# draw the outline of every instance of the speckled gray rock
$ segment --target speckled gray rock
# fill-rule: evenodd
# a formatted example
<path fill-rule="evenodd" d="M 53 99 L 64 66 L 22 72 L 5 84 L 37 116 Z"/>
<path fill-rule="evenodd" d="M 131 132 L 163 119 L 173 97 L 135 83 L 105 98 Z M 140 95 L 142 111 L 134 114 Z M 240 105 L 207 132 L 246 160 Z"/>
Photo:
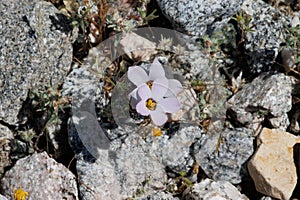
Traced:
<path fill-rule="evenodd" d="M 81 200 L 90 200 L 105 199 L 109 200 L 120 199 L 124 199 L 125 196 L 121 196 L 121 187 L 115 172 L 113 164 L 108 157 L 108 151 L 104 152 L 103 150 L 101 160 L 94 160 L 90 155 L 90 157 L 86 154 L 81 153 L 76 155 L 77 160 L 76 165 L 78 176 L 79 187 L 80 195 Z"/>
<path fill-rule="evenodd" d="M 289 118 L 287 113 L 286 113 L 281 116 L 268 119 L 268 120 L 270 123 L 272 127 L 272 128 L 279 129 L 283 131 L 286 131 L 290 124 Z"/>
<path fill-rule="evenodd" d="M 97 160 L 88 152 L 79 139 L 77 130 L 75 128 L 74 122 L 70 121 L 69 132 L 69 140 L 72 148 L 77 155 L 77 167 L 78 177 L 83 184 L 80 187 L 81 195 L 83 199 L 95 199 L 96 194 L 100 195 L 101 189 L 108 192 L 101 197 L 111 199 L 123 197 L 131 197 L 136 195 L 136 192 L 146 180 L 147 184 L 143 188 L 150 197 L 156 188 L 164 188 L 167 181 L 166 176 L 165 167 L 173 172 L 178 173 L 182 171 L 186 172 L 190 171 L 194 163 L 190 150 L 191 146 L 200 138 L 203 133 L 198 127 L 192 126 L 180 127 L 178 131 L 172 136 L 163 134 L 160 138 L 152 136 L 152 127 L 133 127 L 125 126 L 112 130 L 108 130 L 108 135 L 111 140 L 108 150 L 103 152 Z M 108 187 L 107 185 L 114 185 L 115 191 L 110 193 L 111 189 L 102 189 Z M 86 189 L 85 185 L 89 185 L 89 187 L 98 192 L 91 193 L 90 190 Z"/>
<path fill-rule="evenodd" d="M 43 199 L 47 200 L 58 199 L 68 199 L 77 200 L 78 198 L 77 194 L 78 194 L 75 176 L 65 167 L 61 164 L 58 163 L 47 155 L 44 151 L 43 153 L 36 153 L 31 156 L 26 157 L 21 159 L 17 161 L 13 168 L 9 170 L 1 181 L 0 187 L 0 191 L 7 197 L 13 200 L 14 189 L 22 187 L 24 191 L 28 192 L 28 200 Z"/>
<path fill-rule="evenodd" d="M 144 182 L 148 182 L 147 184 L 148 186 L 146 190 L 150 191 L 156 188 L 163 188 L 165 183 L 167 182 L 167 178 L 164 165 L 161 163 L 159 158 L 155 156 L 154 152 L 143 139 L 139 135 L 135 134 L 130 134 L 124 141 L 124 142 L 121 146 L 120 150 L 116 151 L 116 157 L 115 161 L 116 165 L 116 171 L 122 185 L 122 192 L 133 195 L 138 187 Z"/>
<path fill-rule="evenodd" d="M 292 105 L 292 88 L 291 81 L 289 77 L 282 74 L 262 74 L 250 83 L 245 85 L 242 89 L 230 98 L 227 103 L 228 108 L 233 112 L 234 117 L 238 122 L 247 127 L 251 128 L 255 130 L 257 126 L 253 126 L 254 122 L 259 124 L 267 117 L 274 126 L 283 129 L 289 125 L 289 121 L 285 114 L 291 109 Z"/>
<path fill-rule="evenodd" d="M 210 33 L 216 28 L 220 27 L 224 24 L 229 21 L 230 17 L 234 15 L 239 9 L 244 0 L 225 0 L 221 1 L 217 0 L 212 0 L 208 1 L 204 0 L 192 0 L 188 1 L 180 0 L 175 1 L 169 0 L 157 0 L 158 4 L 165 15 L 171 20 L 175 27 L 182 31 L 182 30 L 191 34 L 196 35 L 201 34 Z"/>
<path fill-rule="evenodd" d="M 198 199 L 205 200 L 248 200 L 248 199 L 245 195 L 241 194 L 239 190 L 230 183 L 226 181 L 214 181 L 210 179 L 206 179 L 198 183 L 194 184 L 193 186 L 189 188 L 184 192 L 184 196 L 183 199 L 186 200 L 200 200 Z"/>
<path fill-rule="evenodd" d="M 13 0 L 0 1 L 0 15 L 2 16 L 0 20 L 0 119 L 8 123 L 13 124 L 25 119 L 18 115 L 23 103 L 27 97 L 29 88 L 34 91 L 45 89 L 45 86 L 56 86 L 61 83 L 68 72 L 72 61 L 72 46 L 70 36 L 70 31 L 68 23 L 60 12 L 50 3 L 44 1 L 34 0 L 35 1 L 28 0 L 17 2 Z"/>
<path fill-rule="evenodd" d="M 179 198 L 177 197 L 173 197 L 171 194 L 160 191 L 161 192 L 154 193 L 156 194 L 149 195 L 145 197 L 141 198 L 136 198 L 139 200 L 179 200 Z"/>
<path fill-rule="evenodd" d="M 0 124 L 0 150 L 1 148 L 0 155 L 0 177 L 2 177 L 4 170 L 4 168 L 10 165 L 11 163 L 10 157 L 9 157 L 11 150 L 10 144 L 10 140 L 13 138 L 13 134 L 10 129 L 5 126 L 4 126 Z"/>
<path fill-rule="evenodd" d="M 182 127 L 171 137 L 164 135 L 158 138 L 153 139 L 151 146 L 155 153 L 157 158 L 160 159 L 162 164 L 167 167 L 174 172 L 179 173 L 183 171 L 189 172 L 193 165 L 194 161 L 190 153 L 190 149 L 193 144 L 200 139 L 203 133 L 199 127 L 195 126 L 188 126 L 186 127 Z"/>
<path fill-rule="evenodd" d="M 64 82 L 63 87 L 63 95 L 68 96 L 72 96 L 73 103 L 77 103 L 72 107 L 77 107 L 81 105 L 80 102 L 87 98 L 92 98 L 90 99 L 94 100 L 97 90 L 99 91 L 102 86 L 103 85 L 99 83 L 98 78 L 96 74 L 91 72 L 86 66 L 80 68 L 76 67 L 71 71 Z"/>
<path fill-rule="evenodd" d="M 196 160 L 207 175 L 211 178 L 215 180 L 221 180 L 228 181 L 234 184 L 240 183 L 242 178 L 241 171 L 242 166 L 246 161 L 253 153 L 253 136 L 252 138 L 253 131 L 249 129 L 243 128 L 238 128 L 233 130 L 226 129 L 220 133 L 213 133 L 213 135 L 205 135 L 199 142 L 194 145 L 195 156 Z"/>
<path fill-rule="evenodd" d="M 134 132 L 137 130 L 131 129 L 124 133 L 117 133 L 117 135 L 122 135 L 130 133 L 126 138 L 122 139 L 123 143 L 113 140 L 109 150 L 101 150 L 99 159 L 95 159 L 82 144 L 79 138 L 73 122 L 70 120 L 69 133 L 69 140 L 72 147 L 77 156 L 77 168 L 80 192 L 82 199 L 119 199 L 134 196 L 139 188 L 145 181 L 148 182 L 147 192 L 153 191 L 153 188 L 161 188 L 166 180 L 166 175 L 163 166 L 158 158 L 156 158 L 154 152 L 148 147 L 143 139 Z M 87 184 L 90 188 L 85 188 Z"/>
<path fill-rule="evenodd" d="M 252 19 L 249 26 L 254 26 L 254 31 L 247 32 L 245 36 L 246 37 L 245 46 L 245 52 L 248 58 L 249 71 L 253 73 L 258 73 L 265 72 L 270 70 L 279 52 L 280 44 L 284 42 L 287 36 L 283 30 L 291 23 L 288 17 L 287 17 L 270 5 L 266 3 L 261 0 L 246 0 L 243 4 L 241 8 L 244 12 L 248 14 Z"/>
<path fill-rule="evenodd" d="M 118 199 L 122 199 L 120 183 L 119 182 L 114 169 L 114 164 L 110 158 L 109 151 L 107 150 L 99 150 L 98 153 L 99 158 L 95 159 L 90 153 L 83 145 L 79 137 L 77 132 L 76 127 L 72 119 L 70 119 L 68 128 L 69 142 L 70 145 L 75 154 L 77 160 L 76 167 L 78 175 L 80 196 L 81 199 L 86 200 L 109 199 L 107 200 Z"/>

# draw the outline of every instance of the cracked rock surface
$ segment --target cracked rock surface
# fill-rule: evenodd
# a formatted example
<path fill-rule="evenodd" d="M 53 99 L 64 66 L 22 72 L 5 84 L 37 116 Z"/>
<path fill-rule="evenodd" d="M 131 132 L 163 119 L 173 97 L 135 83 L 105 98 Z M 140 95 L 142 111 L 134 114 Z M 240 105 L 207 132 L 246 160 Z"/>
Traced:
<path fill-rule="evenodd" d="M 27 120 L 19 112 L 28 95 L 29 90 L 36 91 L 44 89 L 46 87 L 56 87 L 61 84 L 70 69 L 72 58 L 72 47 L 70 35 L 71 30 L 67 24 L 66 19 L 51 3 L 35 0 L 34 1 L 28 0 L 17 2 L 12 0 L 0 1 L 0 15 L 2 16 L 0 20 L 0 114 L 0 119 L 10 124 L 14 124 L 20 121 Z"/>

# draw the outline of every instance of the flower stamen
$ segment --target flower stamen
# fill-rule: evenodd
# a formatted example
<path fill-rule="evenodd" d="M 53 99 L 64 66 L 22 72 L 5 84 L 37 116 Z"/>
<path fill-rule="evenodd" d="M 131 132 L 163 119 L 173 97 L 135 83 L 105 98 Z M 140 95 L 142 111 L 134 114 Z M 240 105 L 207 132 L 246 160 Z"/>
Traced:
<path fill-rule="evenodd" d="M 157 102 L 155 101 L 151 98 L 147 99 L 146 103 L 146 107 L 150 110 L 152 111 L 155 110 Z"/>
<path fill-rule="evenodd" d="M 146 83 L 150 89 L 151 91 L 152 89 L 153 81 L 149 80 L 151 81 L 149 81 Z"/>

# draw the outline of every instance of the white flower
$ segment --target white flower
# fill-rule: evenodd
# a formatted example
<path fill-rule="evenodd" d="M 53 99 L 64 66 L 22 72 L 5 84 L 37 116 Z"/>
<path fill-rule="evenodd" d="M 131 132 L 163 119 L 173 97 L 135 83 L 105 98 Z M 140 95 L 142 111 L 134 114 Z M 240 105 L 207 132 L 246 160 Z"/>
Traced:
<path fill-rule="evenodd" d="M 128 69 L 128 78 L 131 82 L 137 86 L 137 88 L 132 91 L 129 95 L 129 98 L 133 98 L 133 104 L 134 104 L 139 100 L 138 98 L 137 91 L 141 85 L 145 83 L 151 88 L 154 82 L 156 82 L 168 88 L 168 90 L 165 95 L 166 97 L 171 96 L 175 96 L 182 90 L 182 86 L 180 82 L 178 80 L 174 79 L 167 79 L 165 76 L 165 72 L 162 66 L 158 60 L 156 57 L 150 67 L 149 74 L 149 75 L 146 73 L 144 69 L 139 66 L 133 66 Z"/>
<path fill-rule="evenodd" d="M 163 67 L 160 63 L 157 58 L 155 58 L 149 69 L 149 76 L 144 69 L 138 66 L 133 66 L 128 69 L 128 78 L 136 87 L 129 95 L 130 103 L 132 107 L 136 109 L 137 112 L 144 116 L 150 116 L 154 124 L 160 126 L 167 122 L 167 113 L 172 113 L 177 112 L 180 108 L 180 103 L 176 97 L 178 93 L 182 90 L 182 85 L 178 80 L 174 79 L 167 79 Z"/>
<path fill-rule="evenodd" d="M 180 103 L 176 97 L 164 97 L 166 93 L 168 90 L 168 88 L 156 82 L 154 82 L 152 86 L 152 89 L 146 84 L 145 83 L 140 86 L 138 90 L 138 94 L 141 99 L 137 105 L 136 104 L 136 108 L 137 112 L 144 116 L 146 116 L 150 115 L 151 118 L 154 124 L 160 126 L 166 123 L 166 122 L 168 118 L 166 113 L 173 113 L 177 112 L 180 108 Z"/>

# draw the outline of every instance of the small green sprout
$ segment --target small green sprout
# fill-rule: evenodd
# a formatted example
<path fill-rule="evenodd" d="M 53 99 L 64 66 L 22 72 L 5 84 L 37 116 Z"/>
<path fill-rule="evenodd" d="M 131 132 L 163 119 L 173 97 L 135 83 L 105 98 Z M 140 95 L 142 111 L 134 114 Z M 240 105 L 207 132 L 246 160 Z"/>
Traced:
<path fill-rule="evenodd" d="M 155 8 L 148 16 L 147 14 L 147 10 L 142 8 L 137 8 L 137 10 L 139 13 L 142 19 L 144 24 L 148 24 L 148 22 L 159 17 L 160 16 L 155 15 L 155 14 L 157 10 Z"/>
<path fill-rule="evenodd" d="M 233 17 L 231 18 L 235 20 L 236 21 L 237 21 L 239 27 L 242 31 L 246 33 L 247 32 L 255 32 L 255 28 L 254 30 L 255 25 L 251 25 L 251 22 L 252 20 L 251 16 L 246 13 L 245 13 L 242 11 L 241 11 L 235 16 L 237 17 Z"/>
<path fill-rule="evenodd" d="M 251 16 L 246 13 L 245 13 L 242 11 L 240 11 L 236 16 L 231 18 L 236 21 L 240 30 L 241 34 L 240 35 L 240 40 L 238 42 L 238 46 L 242 45 L 243 44 L 246 37 L 246 34 L 249 32 L 255 32 L 255 29 L 254 29 L 256 25 L 251 25 L 252 18 L 251 17 Z"/>
<path fill-rule="evenodd" d="M 298 64 L 299 66 L 300 60 L 300 31 L 300 27 L 298 24 L 298 26 L 290 28 L 289 27 L 285 30 L 287 30 L 286 45 L 287 47 L 295 50 L 296 52 L 295 64 Z"/>

